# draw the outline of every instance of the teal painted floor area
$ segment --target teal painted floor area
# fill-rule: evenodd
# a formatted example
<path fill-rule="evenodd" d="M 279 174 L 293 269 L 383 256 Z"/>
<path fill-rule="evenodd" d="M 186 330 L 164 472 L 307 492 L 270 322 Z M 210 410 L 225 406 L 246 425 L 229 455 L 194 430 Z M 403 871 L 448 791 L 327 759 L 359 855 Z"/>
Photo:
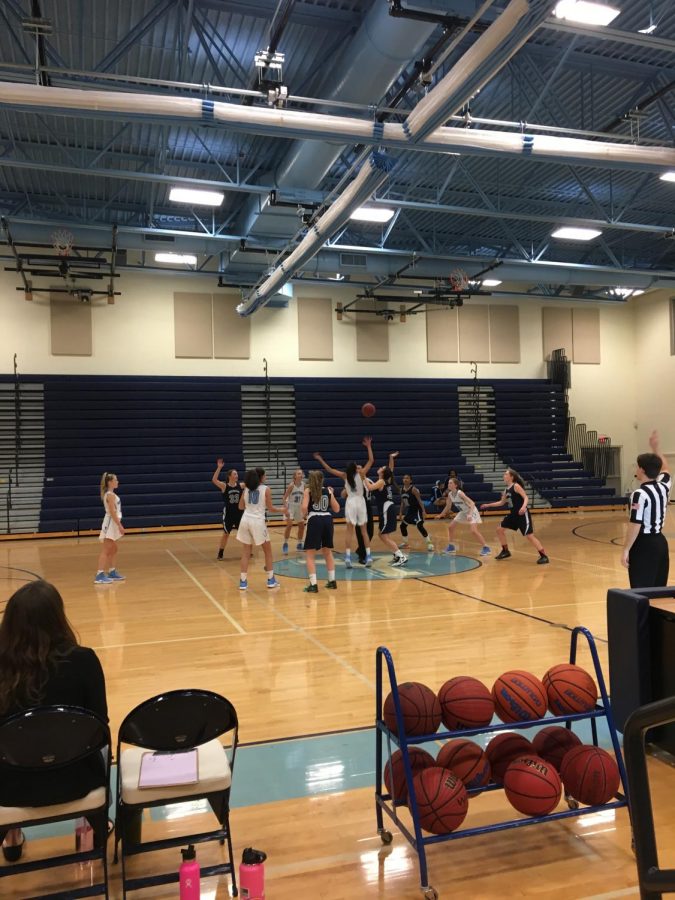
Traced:
<path fill-rule="evenodd" d="M 231 799 L 233 809 L 330 793 L 337 793 L 360 788 L 375 788 L 375 728 L 271 742 L 240 747 L 237 752 Z M 155 807 L 150 810 L 150 817 L 155 820 L 180 818 L 209 809 L 206 801 L 199 800 L 166 807 Z M 73 822 L 63 822 L 26 829 L 27 839 L 73 834 Z M 613 749 L 606 719 L 598 719 L 598 744 L 605 749 Z M 584 743 L 592 743 L 590 720 L 574 722 L 574 730 Z M 441 741 L 424 744 L 425 749 L 436 757 L 441 745 Z M 492 735 L 480 735 L 471 738 L 484 747 Z M 531 739 L 539 728 L 517 730 Z M 112 795 L 115 796 L 116 767 L 113 767 Z M 109 812 L 112 819 L 115 814 L 114 803 Z M 384 756 L 386 760 L 388 749 L 384 740 Z M 496 717 L 492 724 L 500 724 Z M 397 748 L 392 743 L 392 752 Z"/>
<path fill-rule="evenodd" d="M 480 566 L 480 561 L 471 557 L 453 554 L 418 552 L 409 552 L 408 564 L 399 568 L 391 565 L 392 553 L 373 553 L 373 565 L 370 569 L 361 565 L 353 555 L 353 569 L 346 568 L 342 556 L 335 553 L 336 577 L 337 581 L 374 581 L 432 577 L 455 574 L 472 570 Z M 306 561 L 303 552 L 275 561 L 274 570 L 277 575 L 294 578 L 307 579 Z M 326 577 L 326 566 L 322 555 L 317 553 L 316 562 L 319 585 Z"/>

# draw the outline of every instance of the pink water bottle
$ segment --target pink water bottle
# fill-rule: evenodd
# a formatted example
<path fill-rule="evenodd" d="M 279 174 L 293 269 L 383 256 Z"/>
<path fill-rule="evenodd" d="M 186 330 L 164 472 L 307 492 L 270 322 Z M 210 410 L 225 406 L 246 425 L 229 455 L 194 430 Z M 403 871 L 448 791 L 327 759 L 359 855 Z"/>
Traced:
<path fill-rule="evenodd" d="M 199 900 L 200 896 L 200 869 L 196 857 L 195 849 L 193 845 L 189 845 L 187 849 L 181 850 L 183 861 L 180 866 L 179 872 L 180 900 Z"/>
<path fill-rule="evenodd" d="M 250 848 L 245 848 L 239 869 L 240 889 L 242 900 L 265 900 L 264 883 L 264 862 L 267 857 L 264 852 Z"/>

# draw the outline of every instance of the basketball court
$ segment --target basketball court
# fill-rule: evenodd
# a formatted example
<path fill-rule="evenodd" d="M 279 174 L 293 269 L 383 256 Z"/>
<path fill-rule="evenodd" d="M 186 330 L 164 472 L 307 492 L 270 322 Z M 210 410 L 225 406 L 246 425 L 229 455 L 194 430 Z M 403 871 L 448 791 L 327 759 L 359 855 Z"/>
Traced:
<path fill-rule="evenodd" d="M 82 643 L 95 648 L 106 674 L 111 723 L 118 723 L 129 709 L 158 690 L 189 686 L 213 689 L 230 697 L 239 712 L 241 745 L 234 776 L 232 826 L 236 854 L 251 844 L 265 849 L 268 896 L 276 898 L 417 897 L 420 889 L 416 855 L 401 835 L 384 847 L 376 831 L 374 800 L 374 716 L 375 648 L 382 644 L 392 651 L 399 681 L 418 680 L 437 690 L 449 677 L 468 673 L 489 685 L 507 668 L 525 668 L 538 675 L 568 656 L 570 628 L 581 623 L 593 632 L 606 667 L 605 595 L 608 588 L 627 583 L 617 547 L 624 521 L 622 513 L 536 514 L 535 527 L 552 561 L 548 567 L 536 567 L 534 550 L 516 535 L 511 560 L 478 559 L 479 545 L 460 540 L 456 557 L 412 549 L 406 572 L 389 569 L 380 557 L 370 573 L 360 567 L 342 573 L 337 592 L 321 590 L 318 595 L 305 595 L 301 553 L 281 558 L 282 529 L 271 530 L 281 590 L 267 592 L 259 558 L 251 564 L 249 591 L 239 593 L 236 542 L 228 545 L 225 562 L 216 562 L 217 531 L 126 536 L 119 554 L 127 582 L 97 588 L 89 577 L 98 542 L 94 538 L 17 541 L 0 543 L 4 597 L 32 577 L 41 576 L 59 585 Z M 608 898 L 638 896 L 627 811 L 601 814 L 432 847 L 428 852 L 430 880 L 442 896 Z M 675 864 L 675 831 L 672 821 L 675 781 L 668 763 L 651 759 L 650 770 L 663 866 Z M 472 799 L 466 824 L 477 825 L 507 819 L 513 813 L 500 792 Z M 182 817 L 196 812 L 192 804 L 146 817 L 147 833 L 185 825 Z M 218 898 L 229 896 L 226 884 L 211 879 L 202 896 Z M 444 546 L 445 526 L 432 521 L 429 528 L 435 546 Z M 484 532 L 491 535 L 498 518 L 487 517 Z M 199 857 L 206 863 L 215 850 L 205 847 Z M 176 894 L 158 889 L 148 896 L 169 897 Z M 608 746 L 608 735 L 600 732 L 600 745 Z"/>

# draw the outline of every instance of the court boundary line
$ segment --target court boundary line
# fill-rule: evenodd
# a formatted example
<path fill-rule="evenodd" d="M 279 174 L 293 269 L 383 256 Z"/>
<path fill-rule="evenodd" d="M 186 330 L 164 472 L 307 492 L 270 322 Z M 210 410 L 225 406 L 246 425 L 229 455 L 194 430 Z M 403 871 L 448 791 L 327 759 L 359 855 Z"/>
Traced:
<path fill-rule="evenodd" d="M 246 634 L 247 632 L 198 580 L 189 570 L 173 553 L 170 549 L 165 548 L 165 552 L 169 555 L 210 601 L 233 626 L 241 634 Z"/>

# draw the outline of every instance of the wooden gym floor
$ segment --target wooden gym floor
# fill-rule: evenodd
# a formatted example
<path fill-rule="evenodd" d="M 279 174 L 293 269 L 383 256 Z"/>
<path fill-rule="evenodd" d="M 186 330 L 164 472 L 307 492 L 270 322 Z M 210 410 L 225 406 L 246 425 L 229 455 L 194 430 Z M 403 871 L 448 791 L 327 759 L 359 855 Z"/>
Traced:
<path fill-rule="evenodd" d="M 280 591 L 266 591 L 261 554 L 251 564 L 248 593 L 238 592 L 238 543 L 231 538 L 224 563 L 214 559 L 220 534 L 206 531 L 127 536 L 120 545 L 119 568 L 129 579 L 123 584 L 96 588 L 93 583 L 99 542 L 93 537 L 0 542 L 1 603 L 26 580 L 39 575 L 58 585 L 82 643 L 95 648 L 105 669 L 112 731 L 131 707 L 162 689 L 204 687 L 223 693 L 235 703 L 240 719 L 241 743 L 265 742 L 265 752 L 292 778 L 305 783 L 305 790 L 284 794 L 284 787 L 232 810 L 232 829 L 237 859 L 246 845 L 266 850 L 267 897 L 278 900 L 302 897 L 335 900 L 356 897 L 419 898 L 417 858 L 401 835 L 384 848 L 376 833 L 373 796 L 374 736 L 357 731 L 374 725 L 374 649 L 383 643 L 393 653 L 399 680 L 419 680 L 436 689 L 452 675 L 471 674 L 490 684 L 504 669 L 525 668 L 540 676 L 551 665 L 567 659 L 570 627 L 581 623 L 595 634 L 606 675 L 606 589 L 628 584 L 619 560 L 625 516 L 619 512 L 536 515 L 535 527 L 552 563 L 537 567 L 535 550 L 518 534 L 511 539 L 513 558 L 497 563 L 494 530 L 499 518 L 486 518 L 483 528 L 494 552 L 480 567 L 459 574 L 392 580 L 339 582 L 339 591 L 305 595 L 303 580 L 283 577 Z M 443 897 L 495 898 L 499 897 L 606 898 L 638 896 L 627 812 L 597 815 L 434 846 L 428 852 L 429 880 Z M 297 743 L 283 739 L 324 733 L 338 774 L 345 748 L 372 739 L 372 751 L 353 779 L 329 778 L 316 790 L 316 771 L 303 770 Z M 675 867 L 675 772 L 665 761 L 650 761 L 662 866 Z M 507 817 L 510 809 L 499 792 L 475 799 L 466 822 L 476 825 Z M 48 888 L 53 872 L 30 879 L 2 880 L 2 896 L 22 897 Z M 147 821 L 147 836 L 185 829 L 186 818 Z M 28 843 L 25 858 L 70 843 L 71 836 Z M 228 897 L 226 881 L 212 880 L 203 887 L 203 897 Z M 460 527 L 458 553 L 477 558 L 479 548 Z M 446 546 L 445 526 L 431 521 L 430 530 L 437 549 Z M 88 872 L 65 872 L 59 884 L 81 883 Z M 273 529 L 274 558 L 281 558 L 282 530 Z M 175 898 L 175 886 L 138 895 Z M 220 852 L 218 846 L 199 849 L 205 863 Z M 234 776 L 256 780 L 238 761 Z M 119 896 L 116 867 L 112 867 L 112 897 Z M 336 528 L 336 547 L 342 547 L 342 527 Z M 421 556 L 425 556 L 421 540 L 412 538 Z M 590 665 L 583 650 L 578 662 Z M 177 867 L 173 850 L 167 864 Z"/>

